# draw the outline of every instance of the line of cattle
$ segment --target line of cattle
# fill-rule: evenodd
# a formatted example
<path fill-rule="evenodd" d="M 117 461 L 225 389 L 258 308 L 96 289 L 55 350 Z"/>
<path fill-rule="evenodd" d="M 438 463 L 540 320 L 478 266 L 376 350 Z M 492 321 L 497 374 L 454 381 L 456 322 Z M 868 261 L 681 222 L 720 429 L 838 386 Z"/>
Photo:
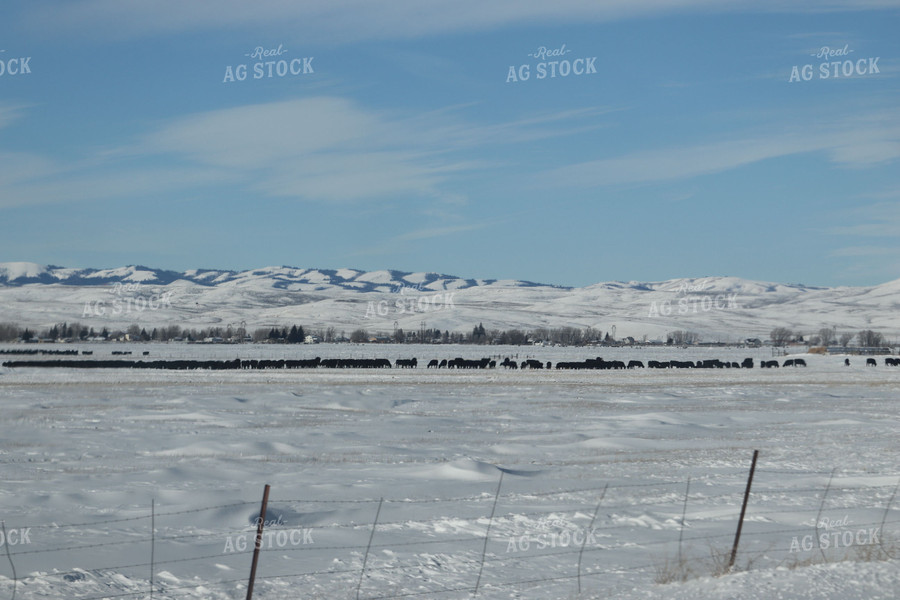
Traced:
<path fill-rule="evenodd" d="M 183 370 L 203 369 L 214 370 L 301 369 L 326 368 L 338 369 L 355 368 L 418 368 L 418 359 L 397 359 L 393 365 L 388 359 L 322 359 L 318 357 L 313 359 L 185 360 L 33 360 L 9 361 L 2 363 L 3 367 L 120 368 Z M 529 359 L 518 363 L 507 357 L 501 363 L 489 358 L 475 359 L 454 358 L 441 360 L 433 359 L 427 364 L 427 368 L 470 369 L 493 369 L 499 367 L 507 369 L 553 369 L 552 363 Z M 754 368 L 753 358 L 747 358 L 740 362 L 721 361 L 717 359 L 692 361 L 648 361 L 647 368 L 670 369 Z M 611 370 L 645 368 L 643 361 L 631 360 L 627 363 L 619 360 L 607 361 L 599 357 L 582 361 L 557 361 L 555 368 L 559 370 Z M 760 361 L 759 368 L 798 367 L 807 367 L 804 358 L 786 359 L 781 366 L 777 360 Z M 885 366 L 900 366 L 900 358 L 885 357 Z M 875 358 L 867 358 L 867 366 L 877 366 Z M 844 363 L 849 366 L 849 359 Z"/>

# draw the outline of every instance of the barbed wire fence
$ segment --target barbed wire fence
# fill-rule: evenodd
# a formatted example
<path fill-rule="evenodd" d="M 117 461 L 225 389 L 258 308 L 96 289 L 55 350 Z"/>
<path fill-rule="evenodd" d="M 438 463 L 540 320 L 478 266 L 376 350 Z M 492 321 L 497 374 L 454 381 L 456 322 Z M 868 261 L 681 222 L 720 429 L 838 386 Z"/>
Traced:
<path fill-rule="evenodd" d="M 290 589 L 289 597 L 377 599 L 398 598 L 490 598 L 515 594 L 538 598 L 604 597 L 641 582 L 660 584 L 727 572 L 746 483 L 747 471 L 552 490 L 528 490 L 533 481 L 501 470 L 497 481 L 480 493 L 460 497 L 331 499 L 279 498 L 275 489 L 269 499 L 259 544 L 258 598 L 281 597 Z M 143 507 L 115 508 L 117 519 L 77 519 L 73 522 L 27 523 L 3 518 L 2 551 L 7 564 L 0 571 L 0 595 L 11 598 L 58 597 L 98 600 L 105 598 L 239 598 L 246 592 L 261 510 L 258 499 L 180 510 L 163 510 L 154 498 Z M 900 474 L 756 469 L 734 568 L 744 570 L 848 560 L 900 559 L 898 535 Z"/>

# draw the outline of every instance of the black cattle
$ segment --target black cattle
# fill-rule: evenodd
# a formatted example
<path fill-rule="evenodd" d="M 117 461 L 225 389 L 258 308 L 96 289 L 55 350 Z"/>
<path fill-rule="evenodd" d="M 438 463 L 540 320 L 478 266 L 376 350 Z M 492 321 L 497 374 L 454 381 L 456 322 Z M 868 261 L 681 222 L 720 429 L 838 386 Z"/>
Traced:
<path fill-rule="evenodd" d="M 438 368 L 439 364 L 439 363 L 437 359 L 433 359 L 428 363 L 427 368 Z"/>
<path fill-rule="evenodd" d="M 648 368 L 661 368 L 663 369 L 671 367 L 669 361 L 664 361 L 664 362 L 653 360 L 648 361 Z"/>
<path fill-rule="evenodd" d="M 694 368 L 695 366 L 693 362 L 687 361 L 681 361 L 671 360 L 670 363 L 671 368 Z"/>
<path fill-rule="evenodd" d="M 742 361 L 741 365 L 741 368 L 753 368 L 754 364 L 754 363 L 752 358 L 747 358 Z"/>
<path fill-rule="evenodd" d="M 447 368 L 448 364 L 448 363 L 447 359 L 442 359 L 439 364 L 439 368 Z"/>
<path fill-rule="evenodd" d="M 527 369 L 525 368 L 534 369 L 543 369 L 544 367 L 543 363 L 537 360 L 533 359 L 529 359 L 522 362 L 520 366 L 521 369 Z"/>
<path fill-rule="evenodd" d="M 846 366 L 850 366 L 850 362 L 849 358 L 845 358 L 844 365 Z"/>
<path fill-rule="evenodd" d="M 347 368 L 391 368 L 391 362 L 387 359 L 325 359 L 320 362 L 320 366 L 326 368 L 338 368 L 342 369 Z"/>
<path fill-rule="evenodd" d="M 871 366 L 873 367 L 877 366 L 877 363 L 875 359 L 873 358 L 867 358 L 866 362 L 866 366 Z"/>
<path fill-rule="evenodd" d="M 760 361 L 760 368 L 777 368 L 781 365 L 779 365 L 777 360 L 772 360 L 770 361 Z"/>
<path fill-rule="evenodd" d="M 804 359 L 798 359 L 789 359 L 785 360 L 783 366 L 786 367 L 790 366 L 797 367 L 801 366 L 805 367 L 807 366 Z"/>
<path fill-rule="evenodd" d="M 694 368 L 721 368 L 730 367 L 730 363 L 725 363 L 717 359 L 709 359 L 711 360 L 698 361 Z"/>
<path fill-rule="evenodd" d="M 415 358 L 409 359 L 396 359 L 395 364 L 396 368 L 417 368 L 417 358 L 413 357 Z"/>
<path fill-rule="evenodd" d="M 641 361 L 635 360 L 630 360 L 627 365 L 628 370 L 629 369 L 638 368 L 645 368 L 643 363 Z"/>
<path fill-rule="evenodd" d="M 459 357 L 450 360 L 447 364 L 448 368 L 465 369 L 483 369 L 487 368 L 490 362 L 490 358 L 484 358 L 477 360 L 470 360 Z"/>
<path fill-rule="evenodd" d="M 900 358 L 896 358 L 886 357 L 885 360 L 885 366 L 900 366 Z"/>

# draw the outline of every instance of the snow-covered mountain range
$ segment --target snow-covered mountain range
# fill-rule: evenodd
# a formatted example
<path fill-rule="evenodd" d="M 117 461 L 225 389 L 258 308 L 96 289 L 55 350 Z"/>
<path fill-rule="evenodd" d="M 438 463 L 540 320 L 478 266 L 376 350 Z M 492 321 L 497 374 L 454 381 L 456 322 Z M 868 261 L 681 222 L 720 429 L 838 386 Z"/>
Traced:
<path fill-rule="evenodd" d="M 311 330 L 331 326 L 348 334 L 355 329 L 389 333 L 396 327 L 414 331 L 423 326 L 453 331 L 469 331 L 481 322 L 485 328 L 592 327 L 620 338 L 663 339 L 669 331 L 684 330 L 698 333 L 704 341 L 737 341 L 748 337 L 767 338 L 773 327 L 785 327 L 810 335 L 828 326 L 839 333 L 873 329 L 892 339 L 900 338 L 900 280 L 869 287 L 819 287 L 751 281 L 733 277 L 684 278 L 657 282 L 605 282 L 576 289 L 516 280 L 476 279 L 421 272 L 302 269 L 291 267 L 268 267 L 245 271 L 199 269 L 179 272 L 133 266 L 111 269 L 77 269 L 18 262 L 0 263 L 0 322 L 13 322 L 23 326 L 43 327 L 62 322 L 79 322 L 90 327 L 162 326 L 172 324 L 195 327 L 244 324 L 246 328 L 299 325 Z"/>

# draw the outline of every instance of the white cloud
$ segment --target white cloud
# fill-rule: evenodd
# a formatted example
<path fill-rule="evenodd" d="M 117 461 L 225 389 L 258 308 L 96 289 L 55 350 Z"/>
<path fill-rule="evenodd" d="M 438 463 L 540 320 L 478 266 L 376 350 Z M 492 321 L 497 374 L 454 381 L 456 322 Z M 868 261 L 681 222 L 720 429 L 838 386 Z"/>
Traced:
<path fill-rule="evenodd" d="M 879 112 L 865 119 L 849 118 L 830 126 L 800 127 L 785 127 L 786 132 L 763 135 L 739 135 L 730 140 L 671 147 L 641 151 L 622 156 L 589 161 L 552 170 L 541 176 L 547 184 L 581 187 L 632 184 L 643 184 L 686 179 L 730 170 L 769 159 L 821 151 L 836 165 L 854 168 L 869 167 L 900 160 L 900 112 Z"/>
<path fill-rule="evenodd" d="M 856 257 L 879 256 L 895 256 L 900 257 L 900 247 L 886 247 L 864 246 L 856 246 L 854 247 L 846 247 L 837 249 L 830 252 L 830 256 L 835 257 Z"/>
<path fill-rule="evenodd" d="M 0 175 L 0 206 L 8 206 L 113 199 L 124 201 L 157 193 L 228 188 L 245 191 L 248 197 L 265 196 L 319 202 L 359 202 L 383 199 L 402 200 L 426 200 L 415 208 L 422 214 L 445 215 L 448 203 L 459 206 L 467 202 L 464 194 L 446 188 L 445 183 L 468 173 L 495 167 L 497 160 L 484 159 L 483 149 L 579 133 L 603 126 L 601 118 L 610 109 L 596 108 L 549 112 L 508 122 L 481 126 L 460 116 L 470 107 L 464 106 L 414 114 L 374 111 L 341 97 L 311 97 L 201 112 L 165 121 L 132 144 L 81 153 L 79 160 L 67 161 L 22 153 L 9 153 L 3 157 L 6 168 Z"/>
<path fill-rule="evenodd" d="M 889 237 L 900 238 L 900 204 L 892 202 L 880 202 L 854 210 L 843 218 L 844 221 L 862 221 L 855 224 L 838 226 L 828 229 L 826 232 L 837 235 L 848 235 L 868 237 Z"/>
<path fill-rule="evenodd" d="M 25 107 L 0 103 L 0 129 L 1 129 L 19 119 L 22 117 L 22 109 Z"/>
<path fill-rule="evenodd" d="M 439 195 L 439 186 L 447 174 L 467 167 L 440 155 L 439 149 L 422 142 L 433 139 L 425 129 L 415 130 L 402 120 L 368 111 L 345 99 L 333 97 L 318 97 L 255 105 L 209 112 L 177 119 L 147 137 L 135 152 L 182 156 L 199 165 L 227 170 L 240 177 L 248 187 L 264 194 L 316 201 L 350 201 L 404 194 L 433 197 Z"/>

